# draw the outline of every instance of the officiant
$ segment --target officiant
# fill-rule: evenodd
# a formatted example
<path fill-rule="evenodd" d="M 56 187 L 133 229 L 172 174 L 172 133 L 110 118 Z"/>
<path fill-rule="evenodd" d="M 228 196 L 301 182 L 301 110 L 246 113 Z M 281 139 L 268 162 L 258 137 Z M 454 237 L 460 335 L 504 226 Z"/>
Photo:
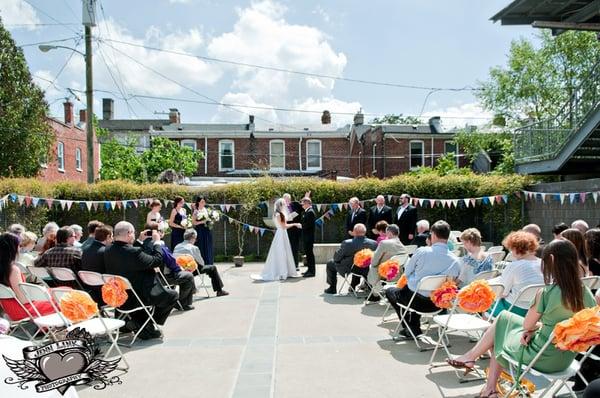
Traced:
<path fill-rule="evenodd" d="M 282 197 L 284 199 L 288 209 L 289 217 L 287 221 L 287 224 L 301 223 L 303 209 L 301 204 L 296 201 L 292 201 L 291 195 L 289 193 L 285 193 Z M 291 227 L 287 229 L 288 238 L 290 242 L 292 253 L 296 269 L 297 270 L 299 269 L 298 262 L 299 248 L 301 236 L 302 232 L 300 228 L 295 227 Z"/>

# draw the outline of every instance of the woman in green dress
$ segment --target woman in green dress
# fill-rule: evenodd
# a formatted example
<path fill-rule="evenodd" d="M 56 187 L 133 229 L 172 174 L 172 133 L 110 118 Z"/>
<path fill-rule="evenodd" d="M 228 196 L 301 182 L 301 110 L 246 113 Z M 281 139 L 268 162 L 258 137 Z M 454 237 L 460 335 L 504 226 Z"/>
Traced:
<path fill-rule="evenodd" d="M 479 397 L 497 397 L 496 386 L 500 372 L 509 365 L 500 355 L 505 354 L 518 362 L 523 348 L 523 363 L 530 363 L 548 339 L 556 324 L 571 317 L 576 312 L 596 304 L 592 293 L 583 285 L 579 276 L 579 264 L 578 255 L 574 245 L 566 240 L 554 240 L 545 247 L 542 256 L 542 269 L 546 286 L 540 290 L 524 318 L 508 311 L 503 311 L 474 347 L 462 356 L 447 360 L 448 364 L 457 368 L 464 368 L 466 373 L 472 371 L 476 360 L 486 352 L 491 351 L 490 365 L 487 382 Z M 551 343 L 537 361 L 534 368 L 543 372 L 556 372 L 564 370 L 570 365 L 576 354 L 569 351 L 561 351 Z"/>

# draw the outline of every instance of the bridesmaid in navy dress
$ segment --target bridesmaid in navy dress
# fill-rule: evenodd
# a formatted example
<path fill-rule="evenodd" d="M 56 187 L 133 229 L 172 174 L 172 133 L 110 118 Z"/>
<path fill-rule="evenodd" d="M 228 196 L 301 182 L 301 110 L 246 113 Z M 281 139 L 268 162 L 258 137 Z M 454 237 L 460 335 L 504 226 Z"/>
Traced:
<path fill-rule="evenodd" d="M 196 246 L 199 248 L 206 265 L 214 265 L 213 250 L 213 242 L 212 233 L 209 227 L 210 222 L 209 213 L 209 209 L 205 208 L 206 202 L 204 196 L 197 196 L 195 200 L 193 218 L 193 222 L 197 235 Z"/>
<path fill-rule="evenodd" d="M 169 225 L 172 230 L 171 235 L 171 251 L 173 251 L 175 246 L 183 241 L 183 235 L 186 228 L 182 224 L 182 220 L 187 217 L 185 209 L 183 207 L 185 203 L 184 199 L 178 195 L 173 201 L 173 208 L 170 215 L 168 222 Z"/>

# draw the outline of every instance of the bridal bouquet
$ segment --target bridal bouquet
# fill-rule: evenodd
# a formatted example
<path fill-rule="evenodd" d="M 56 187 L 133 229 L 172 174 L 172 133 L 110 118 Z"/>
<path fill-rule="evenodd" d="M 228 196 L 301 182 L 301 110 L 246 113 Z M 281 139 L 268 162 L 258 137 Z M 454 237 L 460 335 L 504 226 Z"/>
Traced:
<path fill-rule="evenodd" d="M 196 212 L 196 220 L 201 222 L 203 221 L 204 222 L 206 227 L 211 228 L 213 227 L 214 223 L 219 221 L 221 215 L 219 211 L 215 210 L 209 210 L 205 208 Z"/>
<path fill-rule="evenodd" d="M 167 222 L 163 220 L 158 223 L 158 230 L 164 233 L 165 235 L 169 233 L 170 232 L 170 228 Z"/>
<path fill-rule="evenodd" d="M 187 217 L 183 217 L 181 222 L 180 225 L 186 229 L 194 227 L 193 226 L 192 221 L 188 218 Z"/>

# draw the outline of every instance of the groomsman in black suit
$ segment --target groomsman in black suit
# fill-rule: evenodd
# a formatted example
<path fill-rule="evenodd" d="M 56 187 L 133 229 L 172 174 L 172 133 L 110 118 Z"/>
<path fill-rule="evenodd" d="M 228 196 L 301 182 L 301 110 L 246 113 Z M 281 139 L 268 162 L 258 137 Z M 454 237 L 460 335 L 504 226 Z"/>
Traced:
<path fill-rule="evenodd" d="M 291 194 L 286 193 L 282 196 L 285 201 L 288 207 L 288 213 L 294 216 L 287 220 L 287 223 L 290 224 L 300 223 L 302 218 L 302 213 L 303 211 L 302 206 L 299 202 L 291 200 Z M 287 232 L 290 243 L 296 269 L 298 270 L 298 257 L 300 241 L 301 236 L 302 232 L 299 228 L 295 227 L 291 227 L 287 229 Z"/>
<path fill-rule="evenodd" d="M 390 224 L 394 223 L 392 222 L 393 217 L 392 208 L 386 205 L 385 204 L 385 199 L 383 195 L 378 195 L 375 200 L 376 204 L 369 209 L 367 231 L 367 235 L 373 239 L 374 235 L 372 231 L 377 223 L 378 222 L 383 220 Z"/>
<path fill-rule="evenodd" d="M 404 245 L 408 245 L 414 238 L 416 229 L 417 217 L 417 209 L 410 204 L 411 198 L 408 194 L 403 194 L 400 196 L 401 204 L 398 208 L 394 217 L 394 223 L 400 227 L 400 233 L 399 238 Z"/>
<path fill-rule="evenodd" d="M 352 232 L 356 224 L 361 224 L 366 225 L 367 219 L 367 213 L 360 205 L 359 199 L 356 197 L 352 197 L 349 201 L 350 208 L 346 218 L 345 228 L 346 234 L 346 239 L 352 238 Z"/>
<path fill-rule="evenodd" d="M 302 235 L 303 247 L 306 257 L 307 267 L 307 271 L 303 273 L 303 277 L 315 277 L 315 258 L 313 249 L 314 243 L 315 224 L 316 216 L 312 206 L 312 200 L 308 197 L 304 197 L 301 202 L 304 212 L 302 218 Z"/>

